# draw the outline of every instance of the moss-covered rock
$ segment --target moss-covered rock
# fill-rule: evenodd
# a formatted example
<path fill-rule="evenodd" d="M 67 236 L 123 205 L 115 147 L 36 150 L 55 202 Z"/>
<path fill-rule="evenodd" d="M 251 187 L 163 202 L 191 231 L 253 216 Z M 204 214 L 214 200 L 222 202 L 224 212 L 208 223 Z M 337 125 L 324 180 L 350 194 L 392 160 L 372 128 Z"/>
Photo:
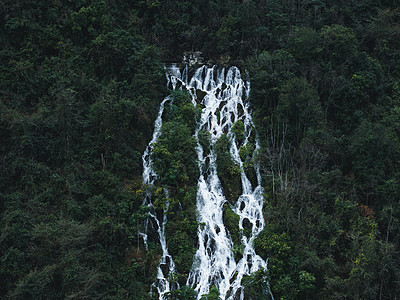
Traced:
<path fill-rule="evenodd" d="M 187 212 L 182 211 L 182 212 L 177 213 L 175 217 L 168 221 L 166 228 L 166 233 L 168 248 L 169 252 L 172 256 L 176 266 L 176 270 L 178 274 L 178 280 L 180 284 L 184 284 L 192 266 L 193 262 L 193 257 L 196 251 L 198 221 L 195 220 L 195 215 L 189 216 L 188 217 Z"/>
<path fill-rule="evenodd" d="M 203 149 L 204 153 L 204 155 L 208 155 L 210 150 L 210 140 L 211 136 L 209 131 L 205 130 L 200 130 L 198 133 L 198 139 L 200 144 Z"/>
<path fill-rule="evenodd" d="M 231 208 L 229 204 L 225 203 L 224 205 L 223 216 L 223 221 L 226 228 L 227 228 L 231 235 L 232 240 L 234 244 L 240 244 L 241 236 L 239 228 L 239 222 L 240 218 Z"/>
<path fill-rule="evenodd" d="M 233 211 L 228 203 L 225 203 L 224 206 L 223 217 L 223 221 L 225 226 L 228 230 L 231 236 L 233 243 L 233 248 L 234 256 L 237 263 L 242 257 L 243 255 L 243 246 L 241 243 L 241 232 L 239 228 L 239 223 L 240 217 Z"/>
<path fill-rule="evenodd" d="M 244 139 L 245 128 L 244 124 L 242 120 L 239 120 L 235 122 L 232 127 L 231 130 L 235 135 L 236 136 L 236 140 L 240 143 L 242 143 Z"/>
<path fill-rule="evenodd" d="M 226 197 L 231 204 L 235 203 L 242 192 L 241 179 L 241 171 L 239 166 L 232 160 L 231 155 L 229 151 L 231 141 L 229 139 L 227 135 L 222 135 L 219 140 L 215 144 L 215 149 L 217 157 L 217 173 L 221 181 Z"/>

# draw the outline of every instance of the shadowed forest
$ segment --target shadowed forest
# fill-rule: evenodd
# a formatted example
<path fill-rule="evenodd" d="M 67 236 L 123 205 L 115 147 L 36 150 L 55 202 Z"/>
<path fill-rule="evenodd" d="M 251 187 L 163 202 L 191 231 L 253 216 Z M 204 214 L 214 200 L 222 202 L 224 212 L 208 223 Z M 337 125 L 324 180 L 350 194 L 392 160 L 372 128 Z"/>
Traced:
<path fill-rule="evenodd" d="M 261 148 L 255 158 L 248 158 L 248 166 L 259 162 L 265 191 L 264 214 L 266 226 L 254 243 L 257 253 L 268 261 L 268 271 L 261 270 L 243 279 L 246 299 L 269 299 L 265 286 L 267 277 L 275 299 L 398 299 L 400 295 L 400 5 L 397 0 L 283 0 L 154 0 L 125 1 L 121 0 L 0 0 L 0 231 L 0 299 L 150 299 L 150 286 L 154 282 L 161 251 L 156 239 L 150 237 L 147 251 L 140 235 L 148 209 L 142 205 L 145 192 L 150 190 L 159 208 L 170 202 L 166 231 L 169 250 L 175 261 L 177 272 L 174 280 L 182 287 L 167 294 L 167 299 L 196 299 L 196 292 L 185 284 L 197 246 L 196 192 L 197 174 L 193 135 L 197 111 L 183 92 L 171 92 L 166 87 L 164 62 L 181 62 L 184 51 L 201 51 L 206 65 L 238 66 L 251 82 L 250 105 Z M 167 110 L 162 132 L 153 155 L 159 179 L 158 187 L 143 186 L 142 155 L 151 138 L 155 118 L 162 98 L 171 93 L 176 102 Z M 230 204 L 237 198 L 238 171 L 229 154 L 227 137 L 223 136 L 216 144 L 218 172 Z M 235 244 L 241 234 L 237 229 L 238 217 L 226 204 L 224 222 Z M 202 299 L 218 299 L 218 290 L 214 287 Z M 207 132 L 199 132 L 199 141 L 206 146 Z M 171 192 L 167 200 L 160 190 L 167 186 Z M 245 148 L 240 153 L 245 159 L 252 150 Z M 243 130 L 237 123 L 236 136 L 240 137 Z M 240 257 L 240 245 L 233 250 Z"/>

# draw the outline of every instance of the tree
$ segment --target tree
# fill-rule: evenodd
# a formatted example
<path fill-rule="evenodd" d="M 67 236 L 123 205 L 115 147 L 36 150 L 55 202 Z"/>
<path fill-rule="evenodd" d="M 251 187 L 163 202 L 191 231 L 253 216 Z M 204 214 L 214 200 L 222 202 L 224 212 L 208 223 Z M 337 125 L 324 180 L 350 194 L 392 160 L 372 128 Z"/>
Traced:
<path fill-rule="evenodd" d="M 282 86 L 279 97 L 279 102 L 276 110 L 277 114 L 277 119 L 284 124 L 288 124 L 288 139 L 296 142 L 294 143 L 299 144 L 309 128 L 315 128 L 322 123 L 323 115 L 319 100 L 319 96 L 313 87 L 303 78 L 294 78 L 287 81 L 286 84 Z"/>

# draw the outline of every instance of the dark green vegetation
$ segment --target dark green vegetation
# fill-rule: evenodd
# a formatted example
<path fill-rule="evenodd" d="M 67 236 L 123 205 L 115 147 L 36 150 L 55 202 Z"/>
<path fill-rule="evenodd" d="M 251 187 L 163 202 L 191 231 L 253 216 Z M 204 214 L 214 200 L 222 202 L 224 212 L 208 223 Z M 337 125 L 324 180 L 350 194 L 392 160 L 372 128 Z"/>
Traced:
<path fill-rule="evenodd" d="M 182 285 L 184 285 L 192 265 L 194 254 L 196 250 L 197 234 L 198 223 L 196 219 L 196 204 L 197 180 L 199 176 L 199 172 L 197 162 L 197 155 L 195 149 L 197 143 L 194 137 L 196 126 L 196 120 L 199 116 L 198 111 L 192 103 L 188 95 L 181 91 L 174 91 L 171 96 L 172 101 L 166 103 L 164 112 L 160 138 L 154 146 L 152 156 L 155 169 L 160 178 L 155 184 L 159 186 L 167 187 L 169 194 L 169 198 L 160 203 L 154 203 L 156 208 L 165 205 L 165 201 L 169 201 L 168 213 L 168 221 L 166 225 L 166 237 L 169 248 L 169 252 L 172 256 L 176 265 L 176 271 L 175 278 Z"/>
<path fill-rule="evenodd" d="M 269 273 L 258 272 L 243 280 L 247 295 L 255 299 L 265 299 L 265 276 L 269 277 L 275 299 L 393 299 L 400 296 L 400 260 L 399 255 L 400 219 L 400 14 L 397 1 L 274 1 L 202 1 L 85 1 L 9 1 L 1 1 L 0 59 L 0 298 L 17 299 L 125 299 L 147 299 L 149 286 L 154 279 L 159 251 L 157 243 L 150 243 L 147 253 L 138 235 L 147 211 L 141 207 L 144 189 L 141 184 L 141 154 L 150 138 L 158 105 L 165 95 L 162 61 L 180 61 L 182 51 L 201 50 L 206 58 L 222 64 L 237 64 L 248 69 L 252 81 L 251 103 L 262 148 L 258 156 L 266 189 L 265 216 L 268 225 L 254 244 L 260 255 L 269 258 Z M 185 150 L 192 149 L 193 116 L 197 113 L 187 104 L 171 110 L 159 146 L 161 159 L 170 163 L 158 167 L 163 176 L 161 184 L 173 189 L 168 201 L 182 203 L 182 212 L 173 206 L 167 230 L 170 253 L 176 256 L 178 271 L 186 275 L 190 264 L 187 255 L 194 249 L 193 233 L 197 227 L 194 211 L 196 170 L 169 136 L 183 139 Z M 238 172 L 228 164 L 229 157 L 221 157 L 219 164 L 227 164 L 220 171 L 228 186 Z M 193 290 L 185 288 L 170 295 L 172 299 L 194 299 Z M 206 298 L 215 299 L 215 287 Z M 219 143 L 222 153 L 226 150 L 222 139 Z M 230 190 L 230 202 L 238 191 Z M 235 222 L 233 214 L 227 222 Z M 207 133 L 202 138 L 206 144 Z"/>
<path fill-rule="evenodd" d="M 230 141 L 227 135 L 223 134 L 218 140 L 215 144 L 215 152 L 217 156 L 216 162 L 217 164 L 217 173 L 220 179 L 227 199 L 231 204 L 235 204 L 238 198 L 241 193 L 241 188 L 240 167 L 233 160 L 229 151 L 230 145 Z"/>
<path fill-rule="evenodd" d="M 141 155 L 149 139 L 160 99 L 164 98 L 164 73 L 158 49 L 150 45 L 138 33 L 135 24 L 129 24 L 129 6 L 101 1 L 3 1 L 1 5 L 0 54 L 0 259 L 0 298 L 19 299 L 100 299 L 147 298 L 147 290 L 154 277 L 157 263 L 155 246 L 146 252 L 138 237 L 138 232 L 146 213 L 141 207 L 143 194 L 135 191 L 141 188 Z"/>

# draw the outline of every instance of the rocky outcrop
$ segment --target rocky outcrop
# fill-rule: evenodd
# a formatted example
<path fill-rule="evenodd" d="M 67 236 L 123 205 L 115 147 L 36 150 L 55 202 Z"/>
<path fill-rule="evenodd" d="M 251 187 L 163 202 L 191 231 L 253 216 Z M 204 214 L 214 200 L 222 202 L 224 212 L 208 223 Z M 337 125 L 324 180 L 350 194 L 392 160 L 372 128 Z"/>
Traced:
<path fill-rule="evenodd" d="M 203 60 L 202 53 L 203 52 L 197 51 L 192 51 L 188 52 L 184 52 L 182 62 L 191 66 L 199 64 L 203 64 L 204 58 Z"/>

